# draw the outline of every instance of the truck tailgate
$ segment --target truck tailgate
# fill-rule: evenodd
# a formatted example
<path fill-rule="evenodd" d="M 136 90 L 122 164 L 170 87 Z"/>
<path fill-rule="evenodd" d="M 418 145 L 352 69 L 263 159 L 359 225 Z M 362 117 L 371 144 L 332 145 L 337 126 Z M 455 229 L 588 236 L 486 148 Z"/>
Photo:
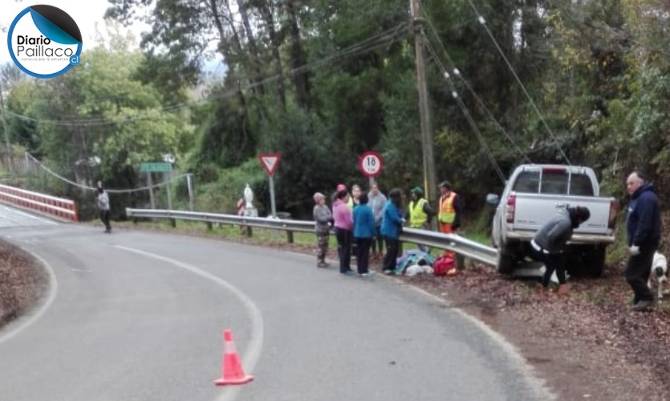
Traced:
<path fill-rule="evenodd" d="M 516 203 L 513 230 L 524 230 L 535 231 L 539 230 L 542 225 L 555 216 L 557 209 L 563 208 L 567 206 L 580 206 L 587 207 L 590 212 L 590 218 L 575 231 L 575 233 L 586 234 L 597 234 L 608 235 L 612 232 L 608 227 L 611 203 L 614 198 L 590 197 L 558 195 L 516 193 Z"/>

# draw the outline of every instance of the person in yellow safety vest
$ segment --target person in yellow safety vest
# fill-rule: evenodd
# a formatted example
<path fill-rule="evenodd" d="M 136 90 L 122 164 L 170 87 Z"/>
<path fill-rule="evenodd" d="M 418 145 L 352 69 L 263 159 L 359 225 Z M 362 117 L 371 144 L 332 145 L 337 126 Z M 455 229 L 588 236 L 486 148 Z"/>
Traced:
<path fill-rule="evenodd" d="M 423 196 L 423 190 L 417 186 L 410 191 L 411 195 L 411 200 L 409 204 L 408 215 L 409 213 L 409 227 L 412 228 L 430 230 L 430 222 L 435 213 L 434 209 L 430 205 L 428 201 Z M 429 247 L 424 245 L 418 245 L 419 249 L 425 252 L 429 252 Z"/>
<path fill-rule="evenodd" d="M 439 231 L 443 233 L 453 233 L 459 229 L 461 222 L 461 217 L 462 207 L 459 196 L 452 190 L 451 184 L 447 181 L 443 181 L 439 186 L 441 194 L 439 201 L 438 221 L 439 225 Z"/>

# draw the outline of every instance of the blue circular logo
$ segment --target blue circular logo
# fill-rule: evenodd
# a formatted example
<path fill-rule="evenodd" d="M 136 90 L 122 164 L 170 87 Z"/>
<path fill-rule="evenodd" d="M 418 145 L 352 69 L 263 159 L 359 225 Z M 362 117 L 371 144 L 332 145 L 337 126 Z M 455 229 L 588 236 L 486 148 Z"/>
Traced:
<path fill-rule="evenodd" d="M 47 5 L 34 5 L 22 10 L 14 19 L 9 29 L 8 36 L 8 47 L 10 55 L 17 66 L 26 73 L 37 78 L 53 78 L 68 71 L 80 62 L 80 57 L 82 49 L 82 38 L 81 33 L 76 23 L 69 15 L 59 8 Z"/>

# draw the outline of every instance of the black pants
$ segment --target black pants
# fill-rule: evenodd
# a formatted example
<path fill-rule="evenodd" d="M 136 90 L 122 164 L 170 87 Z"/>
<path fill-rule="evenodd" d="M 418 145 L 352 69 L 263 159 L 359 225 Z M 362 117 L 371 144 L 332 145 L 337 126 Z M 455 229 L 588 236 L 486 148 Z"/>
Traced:
<path fill-rule="evenodd" d="M 374 253 L 379 252 L 380 254 L 383 253 L 384 243 L 384 239 L 380 232 L 381 228 L 381 226 L 376 226 L 375 232 L 375 236 L 373 239 L 371 243 L 372 252 Z"/>
<path fill-rule="evenodd" d="M 110 211 L 108 210 L 101 210 L 100 213 L 100 218 L 103 223 L 105 226 L 107 232 L 111 232 L 110 217 Z"/>
<path fill-rule="evenodd" d="M 357 252 L 356 258 L 357 266 L 359 274 L 368 273 L 369 258 L 369 254 L 370 248 L 372 242 L 372 238 L 356 238 L 355 240 Z"/>
<path fill-rule="evenodd" d="M 400 241 L 396 238 L 384 237 L 386 244 L 386 253 L 383 260 L 383 271 L 391 270 L 395 271 L 396 267 L 396 264 L 400 246 Z"/>
<path fill-rule="evenodd" d="M 353 236 L 351 231 L 339 228 L 336 228 L 336 237 L 338 245 L 338 254 L 340 266 L 340 272 L 344 273 L 351 270 L 350 266 L 352 242 Z"/>
<path fill-rule="evenodd" d="M 626 280 L 633 290 L 634 292 L 634 303 L 641 301 L 653 301 L 654 299 L 653 295 L 647 285 L 651 269 L 654 254 L 657 248 L 657 245 L 649 245 L 645 246 L 640 246 L 640 254 L 630 256 L 624 274 Z"/>
<path fill-rule="evenodd" d="M 545 264 L 546 270 L 542 282 L 544 287 L 548 286 L 554 271 L 556 271 L 557 276 L 560 284 L 565 284 L 566 280 L 565 268 L 563 263 L 562 254 L 549 254 L 537 251 L 537 250 L 531 247 L 531 257 L 535 260 Z"/>

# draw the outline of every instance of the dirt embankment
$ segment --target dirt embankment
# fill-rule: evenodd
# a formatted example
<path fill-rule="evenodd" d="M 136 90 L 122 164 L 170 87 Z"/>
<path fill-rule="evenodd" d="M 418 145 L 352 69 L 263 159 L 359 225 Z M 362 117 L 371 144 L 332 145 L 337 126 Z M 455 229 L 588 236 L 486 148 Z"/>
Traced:
<path fill-rule="evenodd" d="M 47 290 L 48 278 L 45 271 L 33 257 L 25 252 L 7 243 L 0 241 L 0 327 L 19 316 L 35 304 Z"/>

